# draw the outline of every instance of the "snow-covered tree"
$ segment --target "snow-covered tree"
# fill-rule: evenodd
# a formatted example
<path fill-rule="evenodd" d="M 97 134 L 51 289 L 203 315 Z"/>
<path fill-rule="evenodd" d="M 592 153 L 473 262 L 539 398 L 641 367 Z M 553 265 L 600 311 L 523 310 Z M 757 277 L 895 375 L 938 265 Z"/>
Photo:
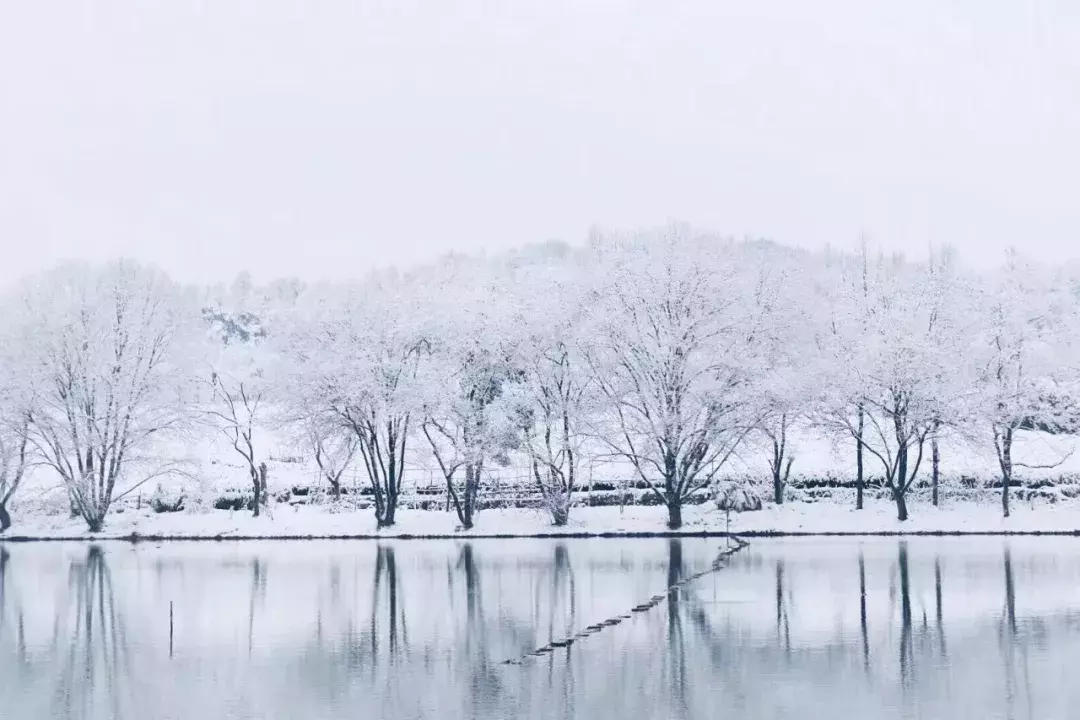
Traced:
<path fill-rule="evenodd" d="M 528 457 L 532 476 L 556 527 L 567 524 L 574 491 L 580 482 L 580 471 L 588 440 L 588 422 L 597 402 L 587 360 L 590 334 L 583 329 L 584 309 L 583 304 L 584 268 L 579 258 L 561 254 L 517 267 L 515 285 L 521 295 L 521 323 L 526 332 L 517 346 L 516 366 L 521 370 L 515 387 L 517 412 L 522 432 L 522 446 Z"/>
<path fill-rule="evenodd" d="M 12 316 L 20 310 L 16 303 L 6 302 L 0 305 L 0 313 L 4 313 L 0 330 L 0 534 L 12 526 L 8 504 L 21 485 L 33 461 L 34 447 L 30 440 L 30 425 L 34 404 L 22 338 L 18 337 L 16 324 Z"/>
<path fill-rule="evenodd" d="M 340 500 L 342 478 L 351 465 L 357 454 L 359 442 L 355 434 L 348 432 L 329 412 L 321 410 L 304 417 L 300 420 L 306 447 L 311 453 L 319 469 L 320 475 L 329 484 L 335 501 Z"/>
<path fill-rule="evenodd" d="M 1075 426 L 1078 415 L 1073 400 L 1077 387 L 1075 330 L 1076 302 L 1065 283 L 1051 272 L 1011 250 L 1002 268 L 987 280 L 981 306 L 981 331 L 973 355 L 977 370 L 972 423 L 992 442 L 1002 477 L 1002 507 L 1005 518 L 1010 515 L 1009 492 L 1015 467 L 1039 467 L 1016 460 L 1013 455 L 1013 446 L 1018 432 L 1024 429 L 1058 431 Z M 1052 467 L 1064 461 L 1063 457 L 1042 467 Z"/>
<path fill-rule="evenodd" d="M 293 448 L 310 456 L 316 463 L 320 479 L 327 482 L 335 502 L 340 501 L 343 478 L 352 465 L 358 453 L 358 440 L 354 432 L 343 424 L 340 417 L 316 394 L 309 396 L 310 389 L 303 382 L 304 369 L 292 367 L 289 357 L 275 357 L 270 366 L 268 384 L 274 409 L 271 421 L 289 440 Z M 272 341 L 271 345 L 277 349 L 281 345 Z"/>
<path fill-rule="evenodd" d="M 973 277 L 961 269 L 951 246 L 931 253 L 924 270 L 924 281 L 929 300 L 934 306 L 933 324 L 928 330 L 926 341 L 936 351 L 933 357 L 936 361 L 928 371 L 927 381 L 934 390 L 933 409 L 929 439 L 931 450 L 931 503 L 937 507 L 940 502 L 940 442 L 942 438 L 957 435 L 966 422 L 969 415 L 974 382 L 971 364 L 965 361 L 970 355 L 972 341 L 977 325 L 977 288 Z"/>
<path fill-rule="evenodd" d="M 437 287 L 427 293 L 430 321 L 428 350 L 421 375 L 424 410 L 421 428 L 447 486 L 447 490 L 462 527 L 472 528 L 485 466 L 494 459 L 501 459 L 516 443 L 516 428 L 509 402 L 510 388 L 519 375 L 514 363 L 515 332 L 511 329 L 512 298 L 506 286 L 485 263 L 456 264 L 435 275 Z"/>
<path fill-rule="evenodd" d="M 872 308 L 870 295 L 868 247 L 864 239 L 857 256 L 826 251 L 814 273 L 813 290 L 806 303 L 815 309 L 812 317 L 815 339 L 806 358 L 805 369 L 816 391 L 810 407 L 814 427 L 837 440 L 850 443 L 855 452 L 856 468 L 856 510 L 863 510 L 866 481 L 865 455 L 866 409 L 863 390 L 855 374 L 859 348 L 868 334 Z"/>
<path fill-rule="evenodd" d="M 751 378 L 757 369 L 752 354 L 775 298 L 776 280 L 760 247 L 697 234 L 682 226 L 672 226 L 656 232 L 594 243 L 600 286 L 588 300 L 592 315 L 589 330 L 597 335 L 590 359 L 592 378 L 607 401 L 606 419 L 597 427 L 597 435 L 615 455 L 624 458 L 667 508 L 669 528 L 681 527 L 684 501 L 710 483 L 756 422 Z"/>
<path fill-rule="evenodd" d="M 785 493 L 796 457 L 794 449 L 790 444 L 791 434 L 800 417 L 795 408 L 788 404 L 788 398 L 774 397 L 770 403 L 764 408 L 762 418 L 758 420 L 756 428 L 764 437 L 768 445 L 768 463 L 772 482 L 773 500 L 776 504 L 783 504 Z"/>
<path fill-rule="evenodd" d="M 896 257 L 878 259 L 868 284 L 869 312 L 865 320 L 858 318 L 838 334 L 849 360 L 844 370 L 834 369 L 830 390 L 833 407 L 855 402 L 861 413 L 833 412 L 830 419 L 853 437 L 861 436 L 861 447 L 880 462 L 885 486 L 890 490 L 901 522 L 908 518 L 906 497 L 921 469 L 927 442 L 943 415 L 943 400 L 952 388 L 943 369 L 956 364 L 956 324 L 941 285 L 927 268 L 909 264 Z M 861 327 L 867 331 L 859 338 Z"/>
<path fill-rule="evenodd" d="M 429 345 L 423 333 L 421 309 L 411 279 L 392 272 L 374 276 L 363 282 L 314 288 L 300 300 L 281 341 L 281 351 L 287 361 L 290 389 L 326 411 L 356 437 L 358 452 L 372 487 L 375 513 L 379 528 L 394 525 L 410 432 L 424 408 L 418 391 L 417 372 Z"/>
<path fill-rule="evenodd" d="M 202 313 L 208 326 L 204 354 L 205 364 L 202 371 L 204 420 L 215 432 L 226 439 L 235 453 L 241 458 L 252 490 L 252 509 L 255 517 L 268 508 L 271 498 L 268 486 L 267 463 L 269 446 L 267 432 L 273 409 L 274 382 L 267 374 L 274 363 L 274 345 L 268 341 L 267 318 L 296 302 L 287 290 L 282 297 L 254 286 L 250 274 L 243 272 L 238 275 L 227 294 L 206 298 Z M 284 287 L 280 282 L 274 288 Z"/>
<path fill-rule="evenodd" d="M 24 332 L 33 369 L 29 382 L 35 397 L 30 436 L 44 463 L 53 468 L 64 482 L 78 511 L 93 532 L 100 530 L 112 503 L 150 479 L 176 469 L 161 444 L 188 429 L 190 418 L 191 339 L 196 329 L 193 299 L 161 272 L 129 262 L 116 262 L 102 267 L 70 264 L 30 280 L 25 287 L 23 307 L 31 332 Z"/>
<path fill-rule="evenodd" d="M 207 369 L 206 385 L 209 395 L 205 417 L 210 425 L 227 438 L 232 448 L 244 461 L 253 492 L 252 507 L 254 516 L 259 517 L 261 508 L 268 504 L 267 469 L 265 458 L 265 444 L 259 441 L 257 434 L 266 418 L 266 386 L 261 368 L 254 366 L 250 357 L 245 357 L 246 361 L 233 358 L 220 358 Z M 244 355 L 249 356 L 245 348 Z"/>
<path fill-rule="evenodd" d="M 24 412 L 21 416 L 10 417 L 10 411 L 6 408 L 0 411 L 5 417 L 0 418 L 0 534 L 8 529 L 12 522 L 7 505 L 21 484 L 31 463 L 32 449 L 29 440 L 29 415 Z"/>
<path fill-rule="evenodd" d="M 774 251 L 770 258 L 770 270 L 775 276 L 780 291 L 767 299 L 774 305 L 761 310 L 768 315 L 769 322 L 763 324 L 755 339 L 760 367 L 751 380 L 756 417 L 754 432 L 764 441 L 772 483 L 774 503 L 782 504 L 795 457 L 795 449 L 792 444 L 793 431 L 805 423 L 812 413 L 815 390 L 813 373 L 807 372 L 807 366 L 813 362 L 814 324 L 812 314 L 815 307 L 810 296 L 813 290 L 812 275 L 805 270 L 810 258 L 802 253 L 790 255 Z"/>

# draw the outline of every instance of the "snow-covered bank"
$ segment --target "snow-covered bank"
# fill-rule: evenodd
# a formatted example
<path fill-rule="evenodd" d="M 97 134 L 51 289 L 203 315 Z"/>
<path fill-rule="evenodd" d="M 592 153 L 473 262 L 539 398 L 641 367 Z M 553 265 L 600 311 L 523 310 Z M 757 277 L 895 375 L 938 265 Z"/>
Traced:
<path fill-rule="evenodd" d="M 224 511 L 155 514 L 148 510 L 110 515 L 105 532 L 89 533 L 82 519 L 57 516 L 21 517 L 2 540 L 68 539 L 73 540 L 114 539 L 379 538 L 603 536 L 723 534 L 727 531 L 748 535 L 853 534 L 1065 534 L 1080 533 L 1080 503 L 1015 507 L 1011 518 L 1002 518 L 999 506 L 958 502 L 937 509 L 928 505 L 913 505 L 908 522 L 897 522 L 893 504 L 875 500 L 860 512 L 848 507 L 823 503 L 792 503 L 782 506 L 769 506 L 761 511 L 731 515 L 729 527 L 725 514 L 709 507 L 684 508 L 685 527 L 673 533 L 666 528 L 666 510 L 661 507 L 612 507 L 576 508 L 567 527 L 553 527 L 546 512 L 516 509 L 490 510 L 479 514 L 474 529 L 458 530 L 455 514 L 438 511 L 400 510 L 394 528 L 378 529 L 371 511 L 329 512 L 321 508 L 280 506 L 271 517 L 254 518 L 247 513 Z"/>

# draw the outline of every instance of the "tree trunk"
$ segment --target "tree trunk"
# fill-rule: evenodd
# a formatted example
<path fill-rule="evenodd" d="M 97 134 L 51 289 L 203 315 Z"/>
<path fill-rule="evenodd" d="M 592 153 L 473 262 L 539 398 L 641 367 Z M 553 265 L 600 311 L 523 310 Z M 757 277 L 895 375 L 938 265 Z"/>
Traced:
<path fill-rule="evenodd" d="M 908 519 L 908 514 L 906 504 L 906 492 L 910 483 L 908 472 L 909 449 L 902 431 L 902 424 L 899 413 L 894 413 L 893 420 L 897 442 L 896 462 L 891 485 L 898 512 L 898 518 L 902 523 Z"/>
<path fill-rule="evenodd" d="M 1003 516 L 1006 518 L 1010 517 L 1010 488 L 1012 477 L 1013 466 L 1011 456 L 1011 449 L 1013 438 L 1013 432 L 1011 427 L 1006 429 L 1003 434 L 1000 449 L 1000 462 L 1002 473 L 1002 502 Z"/>
<path fill-rule="evenodd" d="M 540 469 L 540 462 L 535 456 L 532 460 L 533 476 L 545 504 L 552 516 L 553 524 L 558 527 L 565 526 L 568 521 L 572 490 L 572 484 L 565 482 L 562 476 L 553 466 L 545 462 L 546 470 L 542 476 Z M 546 483 L 543 475 L 547 476 Z"/>
<path fill-rule="evenodd" d="M 681 509 L 682 499 L 677 474 L 677 463 L 675 455 L 668 451 L 665 455 L 665 489 L 664 496 L 668 509 L 668 528 L 673 530 L 681 528 L 682 523 Z"/>
<path fill-rule="evenodd" d="M 906 503 L 906 493 L 899 487 L 893 487 L 892 491 L 897 508 L 898 516 L 898 520 L 902 522 L 906 521 L 908 518 L 908 513 Z"/>
<path fill-rule="evenodd" d="M 550 509 L 553 520 L 553 525 L 557 527 L 565 526 L 568 522 L 569 509 L 568 504 L 560 499 L 550 505 Z"/>
<path fill-rule="evenodd" d="M 470 530 L 473 526 L 473 521 L 476 491 L 475 487 L 476 481 L 475 477 L 479 472 L 474 464 L 466 464 L 465 469 L 465 483 L 463 492 L 459 495 L 454 486 L 454 476 L 456 469 L 445 476 L 447 487 L 448 497 L 451 501 L 462 528 Z"/>
<path fill-rule="evenodd" d="M 405 432 L 399 438 L 393 422 L 387 422 L 386 427 L 387 439 L 386 443 L 387 451 L 387 467 L 385 472 L 384 505 L 383 512 L 377 523 L 377 527 L 390 527 L 394 524 L 400 489 L 405 450 Z"/>
<path fill-rule="evenodd" d="M 677 498 L 668 500 L 668 520 L 667 527 L 671 530 L 676 530 L 682 527 L 682 502 Z"/>
<path fill-rule="evenodd" d="M 382 527 L 386 516 L 386 505 L 383 488 L 381 479 L 377 477 L 372 477 L 371 482 L 373 503 L 377 521 L 377 527 Z"/>
<path fill-rule="evenodd" d="M 784 484 L 782 475 L 783 455 L 783 451 L 778 442 L 774 440 L 773 445 L 774 453 L 772 467 L 774 491 L 774 502 L 778 505 L 783 504 L 784 498 Z"/>
<path fill-rule="evenodd" d="M 260 507 L 262 503 L 261 496 L 261 484 L 258 472 L 253 467 L 251 473 L 253 488 L 253 516 L 256 518 L 260 516 Z"/>
<path fill-rule="evenodd" d="M 931 440 L 932 458 L 932 503 L 935 507 L 939 506 L 939 476 L 940 456 L 937 432 L 940 424 L 935 421 L 933 433 Z"/>
<path fill-rule="evenodd" d="M 1009 487 L 1011 483 L 1011 469 L 1009 472 L 1003 474 L 1002 501 L 1003 517 L 1007 518 L 1010 517 L 1010 494 Z"/>
<path fill-rule="evenodd" d="M 774 489 L 774 500 L 777 505 L 783 504 L 786 485 L 790 475 L 790 470 L 793 463 L 793 458 L 787 457 L 787 440 L 788 418 L 786 414 L 780 415 L 779 435 L 772 438 L 773 452 L 772 466 Z"/>
<path fill-rule="evenodd" d="M 392 428 L 388 422 L 387 441 L 387 454 L 389 459 L 388 466 L 385 472 L 384 502 L 381 515 L 377 512 L 377 528 L 393 527 L 395 520 L 397 501 L 397 482 L 396 443 Z"/>
<path fill-rule="evenodd" d="M 856 488 L 856 510 L 862 510 L 864 506 L 864 448 L 863 443 L 864 421 L 864 410 L 860 407 L 858 415 L 858 433 L 856 439 L 856 455 L 857 465 Z"/>
<path fill-rule="evenodd" d="M 4 532 L 11 527 L 11 519 L 6 506 L 6 502 L 4 503 L 0 503 L 0 533 Z"/>
<path fill-rule="evenodd" d="M 394 525 L 395 520 L 396 502 L 388 503 L 382 516 L 377 518 L 377 528 L 383 528 L 390 527 Z"/>
<path fill-rule="evenodd" d="M 482 463 L 466 464 L 464 501 L 459 511 L 459 519 L 464 529 L 471 529 L 473 526 L 475 511 L 476 500 L 482 469 Z"/>
<path fill-rule="evenodd" d="M 462 505 L 462 511 L 459 517 L 462 529 L 469 530 L 473 528 L 473 512 L 467 501 Z"/>
<path fill-rule="evenodd" d="M 392 498 L 391 494 L 387 488 L 383 488 L 384 498 L 382 503 L 376 505 L 376 510 L 377 528 L 392 527 L 395 521 L 396 497 Z"/>

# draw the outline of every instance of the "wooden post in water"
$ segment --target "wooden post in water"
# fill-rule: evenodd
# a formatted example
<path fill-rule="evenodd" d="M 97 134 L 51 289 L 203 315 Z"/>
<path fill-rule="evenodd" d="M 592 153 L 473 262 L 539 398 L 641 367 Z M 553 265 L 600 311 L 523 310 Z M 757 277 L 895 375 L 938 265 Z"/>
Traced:
<path fill-rule="evenodd" d="M 169 608 L 169 655 L 171 659 L 173 657 L 174 639 L 174 622 L 173 601 L 170 601 Z"/>

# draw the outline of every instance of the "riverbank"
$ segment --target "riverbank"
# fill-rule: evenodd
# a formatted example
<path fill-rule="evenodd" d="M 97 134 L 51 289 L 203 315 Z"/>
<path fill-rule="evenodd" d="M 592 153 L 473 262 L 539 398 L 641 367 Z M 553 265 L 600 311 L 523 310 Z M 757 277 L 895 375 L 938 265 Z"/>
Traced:
<path fill-rule="evenodd" d="M 135 539 L 205 539 L 458 538 L 664 536 L 722 535 L 731 532 L 750 537 L 778 535 L 993 534 L 1080 534 L 1080 502 L 1014 507 L 1011 518 L 1003 518 L 997 504 L 955 503 L 938 508 L 914 503 L 909 521 L 898 522 L 892 503 L 872 500 L 863 511 L 828 503 L 793 503 L 730 516 L 730 526 L 724 513 L 709 507 L 684 507 L 684 527 L 677 531 L 667 530 L 664 507 L 615 507 L 575 508 L 567 527 L 553 527 L 546 512 L 517 509 L 489 510 L 478 514 L 473 529 L 459 529 L 455 514 L 441 511 L 400 510 L 394 528 L 377 529 L 371 510 L 333 512 L 323 508 L 279 506 L 268 516 L 253 518 L 250 513 L 217 510 L 156 514 L 148 509 L 111 515 L 103 533 L 89 533 L 81 519 L 62 516 L 14 517 L 15 524 L 0 541 Z"/>

